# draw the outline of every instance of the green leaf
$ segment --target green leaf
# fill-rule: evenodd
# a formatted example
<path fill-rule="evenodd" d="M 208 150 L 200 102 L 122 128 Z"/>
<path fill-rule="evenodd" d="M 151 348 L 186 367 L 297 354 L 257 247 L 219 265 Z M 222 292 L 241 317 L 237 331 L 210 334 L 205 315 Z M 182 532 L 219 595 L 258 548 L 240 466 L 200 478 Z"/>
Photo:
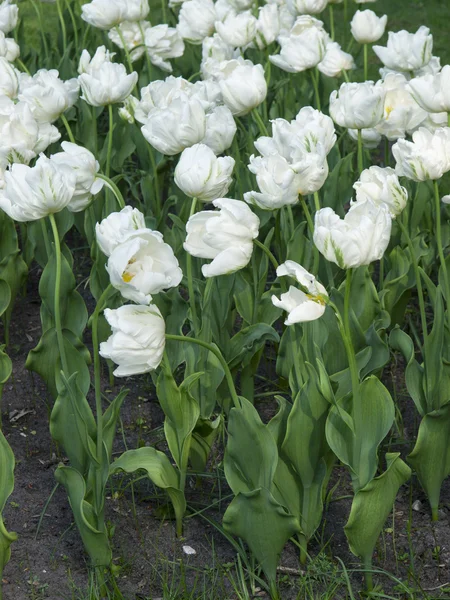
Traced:
<path fill-rule="evenodd" d="M 192 434 L 190 452 L 190 461 L 194 470 L 198 472 L 203 472 L 206 470 L 206 466 L 212 447 L 220 432 L 223 419 L 220 414 L 216 419 L 212 420 L 208 419 L 199 418 Z"/>
<path fill-rule="evenodd" d="M 408 459 L 410 463 L 416 471 L 419 479 L 428 497 L 432 510 L 437 513 L 442 483 L 450 474 L 450 403 L 424 416 L 420 424 L 416 444 Z"/>
<path fill-rule="evenodd" d="M 0 315 L 1 317 L 8 307 L 11 301 L 11 292 L 9 284 L 4 279 L 0 279 Z"/>
<path fill-rule="evenodd" d="M 252 357 L 264 346 L 266 342 L 271 341 L 275 343 L 279 342 L 279 336 L 275 330 L 269 325 L 262 323 L 258 323 L 245 328 L 235 335 L 230 341 L 226 357 L 231 370 L 239 365 L 241 369 L 249 364 Z"/>
<path fill-rule="evenodd" d="M 57 481 L 65 487 L 74 516 L 75 522 L 82 539 L 85 548 L 90 558 L 92 566 L 107 566 L 111 565 L 112 555 L 106 531 L 98 531 L 93 506 L 85 500 L 86 492 L 86 488 L 85 481 L 80 473 L 72 467 L 60 466 L 55 470 L 55 477 Z"/>
<path fill-rule="evenodd" d="M 0 588 L 1 586 L 1 580 L 4 567 L 9 560 L 11 555 L 10 546 L 17 538 L 17 534 L 12 532 L 7 531 L 3 522 L 2 515 L 7 500 L 14 488 L 14 474 L 15 460 L 14 455 L 6 439 L 0 429 Z"/>
<path fill-rule="evenodd" d="M 269 580 L 274 583 L 276 576 L 276 569 L 282 549 L 291 536 L 300 531 L 300 527 L 296 518 L 286 512 L 267 489 L 260 488 L 247 493 L 241 492 L 236 496 L 228 507 L 223 518 L 224 529 L 228 532 L 243 539 L 247 544 Z"/>
<path fill-rule="evenodd" d="M 415 356 L 414 344 L 409 336 L 397 326 L 391 332 L 389 338 L 389 343 L 392 348 L 401 352 L 407 362 L 405 373 L 405 377 L 407 389 L 414 402 L 419 413 L 423 416 L 428 412 L 428 404 L 424 386 L 425 373 L 423 367 L 416 361 Z"/>
<path fill-rule="evenodd" d="M 394 503 L 399 489 L 411 476 L 411 470 L 400 457 L 400 453 L 390 453 L 386 454 L 387 468 L 385 472 L 372 480 L 355 494 L 352 504 L 350 515 L 347 523 L 344 528 L 352 553 L 362 558 L 365 566 L 369 566 L 376 543 Z"/>
<path fill-rule="evenodd" d="M 128 390 L 122 390 L 111 403 L 104 413 L 102 418 L 103 422 L 103 440 L 106 450 L 109 463 L 112 459 L 112 451 L 116 430 L 121 408 L 127 394 L 128 394 Z"/>

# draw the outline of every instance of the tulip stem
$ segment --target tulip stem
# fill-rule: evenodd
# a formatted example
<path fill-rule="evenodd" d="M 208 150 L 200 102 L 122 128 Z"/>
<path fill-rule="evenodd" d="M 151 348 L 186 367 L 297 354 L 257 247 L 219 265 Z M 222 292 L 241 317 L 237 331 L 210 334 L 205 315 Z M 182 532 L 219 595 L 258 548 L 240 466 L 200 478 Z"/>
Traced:
<path fill-rule="evenodd" d="M 264 136 L 268 137 L 269 134 L 260 114 L 259 113 L 257 108 L 253 108 L 252 115 L 259 128 L 260 132 L 261 135 Z"/>
<path fill-rule="evenodd" d="M 64 125 L 69 138 L 70 142 L 76 144 L 75 139 L 73 135 L 73 133 L 66 117 L 63 112 L 60 116 L 61 119 Z"/>
<path fill-rule="evenodd" d="M 46 225 L 44 219 L 40 219 L 43 237 L 46 250 L 47 257 L 47 261 L 49 260 L 51 253 L 51 248 Z"/>
<path fill-rule="evenodd" d="M 124 200 L 123 196 L 118 187 L 112 179 L 100 173 L 96 173 L 96 177 L 105 181 L 105 185 L 113 192 L 119 205 L 121 209 L 125 208 L 126 204 Z"/>
<path fill-rule="evenodd" d="M 367 81 L 368 79 L 368 44 L 366 43 L 364 44 L 363 45 L 364 67 L 364 81 Z"/>
<path fill-rule="evenodd" d="M 63 57 L 66 53 L 67 47 L 67 35 L 65 23 L 63 14 L 61 6 L 61 0 L 56 0 L 57 10 L 60 23 L 62 32 L 63 44 Z"/>
<path fill-rule="evenodd" d="M 450 128 L 450 112 L 448 113 L 447 114 L 447 123 Z"/>
<path fill-rule="evenodd" d="M 55 218 L 53 214 L 49 214 L 49 218 L 51 225 L 54 238 L 56 263 L 55 291 L 54 308 L 55 326 L 61 361 L 62 369 L 66 378 L 70 375 L 67 362 L 61 318 L 60 307 L 61 270 L 61 248 L 58 230 Z"/>
<path fill-rule="evenodd" d="M 192 256 L 187 251 L 186 262 L 187 280 L 189 297 L 189 301 L 191 312 L 194 334 L 197 338 L 198 337 L 200 329 L 197 310 L 196 306 L 196 302 L 193 279 L 192 268 Z M 196 212 L 197 198 L 194 197 L 192 200 L 189 218 L 193 216 Z"/>
<path fill-rule="evenodd" d="M 166 334 L 166 340 L 179 341 L 181 342 L 194 343 L 205 348 L 215 355 L 221 364 L 222 368 L 223 368 L 229 389 L 235 408 L 239 408 L 241 407 L 238 395 L 237 394 L 232 374 L 226 361 L 218 347 L 214 345 L 199 339 L 180 335 Z"/>
<path fill-rule="evenodd" d="M 161 203 L 159 183 L 158 173 L 154 153 L 152 146 L 148 143 L 148 152 L 151 165 L 153 173 L 153 177 L 154 189 L 156 198 L 155 207 L 155 215 L 158 221 L 160 220 L 162 210 Z"/>
<path fill-rule="evenodd" d="M 39 2 L 37 3 L 33 0 L 30 1 L 36 13 L 38 20 L 39 24 L 39 28 L 41 32 L 42 41 L 43 43 L 46 61 L 48 64 L 49 54 L 47 40 L 45 34 L 43 23 L 41 10 Z"/>
<path fill-rule="evenodd" d="M 362 130 L 358 128 L 358 137 L 357 158 L 357 165 L 359 173 L 360 175 L 364 169 L 363 145 L 362 134 Z"/>
<path fill-rule="evenodd" d="M 436 223 L 436 238 L 438 251 L 444 282 L 447 309 L 448 326 L 450 331 L 450 283 L 444 253 L 442 241 L 441 220 L 441 204 L 438 181 L 434 180 L 435 201 Z"/>
<path fill-rule="evenodd" d="M 310 68 L 310 74 L 313 85 L 315 97 L 316 104 L 316 108 L 320 111 L 321 109 L 321 105 L 318 82 L 319 84 L 319 71 L 316 69 L 312 68 L 311 70 Z"/>
<path fill-rule="evenodd" d="M 113 288 L 110 283 L 99 298 L 92 316 L 91 323 L 93 348 L 94 362 L 94 382 L 97 430 L 96 435 L 96 456 L 97 460 L 96 471 L 96 486 L 95 503 L 98 528 L 101 532 L 104 528 L 104 512 L 102 506 L 103 493 L 102 492 L 103 482 L 103 414 L 101 396 L 101 374 L 98 335 L 98 318 L 108 296 Z"/>
<path fill-rule="evenodd" d="M 133 69 L 130 52 L 127 47 L 126 42 L 121 31 L 120 26 L 116 26 L 115 29 L 118 34 L 119 37 L 123 46 L 124 53 L 125 53 L 128 66 L 130 75 L 133 71 Z"/>
<path fill-rule="evenodd" d="M 78 45 L 78 31 L 76 22 L 74 14 L 70 5 L 70 0 L 65 0 L 66 7 L 70 17 L 74 34 L 74 38 L 75 48 L 77 56 L 78 56 L 79 52 Z"/>
<path fill-rule="evenodd" d="M 258 240 L 254 238 L 253 242 L 256 246 L 260 248 L 267 256 L 275 269 L 276 270 L 279 266 L 279 264 L 277 260 L 270 250 L 262 243 Z"/>
<path fill-rule="evenodd" d="M 23 71 L 29 75 L 31 75 L 30 71 L 29 70 L 26 66 L 20 59 L 21 58 L 16 58 L 16 61 L 19 66 Z"/>
<path fill-rule="evenodd" d="M 317 212 L 322 209 L 321 208 L 320 199 L 318 191 L 314 192 L 314 199 L 315 211 Z"/>
<path fill-rule="evenodd" d="M 335 35 L 334 16 L 334 8 L 332 4 L 330 4 L 329 7 L 330 28 L 330 33 L 332 41 L 336 40 L 335 39 Z"/>
<path fill-rule="evenodd" d="M 112 104 L 109 104 L 108 107 L 109 124 L 108 139 L 107 152 L 106 163 L 105 174 L 109 179 L 110 173 L 111 159 L 113 139 L 113 111 Z"/>

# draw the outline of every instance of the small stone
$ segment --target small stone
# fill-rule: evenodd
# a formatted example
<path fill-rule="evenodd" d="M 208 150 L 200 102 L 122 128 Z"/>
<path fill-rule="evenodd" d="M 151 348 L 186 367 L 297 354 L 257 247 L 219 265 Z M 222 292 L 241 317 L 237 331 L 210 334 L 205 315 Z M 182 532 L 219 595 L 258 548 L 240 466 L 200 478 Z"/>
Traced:
<path fill-rule="evenodd" d="M 419 500 L 415 500 L 412 505 L 412 509 L 415 511 L 421 511 L 422 507 L 422 502 Z"/>
<path fill-rule="evenodd" d="M 183 552 L 188 555 L 192 555 L 196 554 L 196 551 L 192 547 L 187 545 L 183 545 L 182 548 Z"/>

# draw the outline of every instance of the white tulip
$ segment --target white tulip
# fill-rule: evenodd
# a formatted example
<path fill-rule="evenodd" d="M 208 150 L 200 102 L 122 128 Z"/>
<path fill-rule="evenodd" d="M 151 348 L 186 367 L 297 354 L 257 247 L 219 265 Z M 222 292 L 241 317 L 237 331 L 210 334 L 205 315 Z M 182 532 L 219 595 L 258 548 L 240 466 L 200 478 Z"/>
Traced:
<path fill-rule="evenodd" d="M 416 33 L 412 34 L 404 30 L 394 33 L 389 31 L 387 47 L 377 46 L 372 47 L 374 51 L 386 67 L 398 71 L 415 71 L 422 68 L 429 63 L 432 56 L 433 38 L 428 28 L 422 25 Z"/>
<path fill-rule="evenodd" d="M 307 15 L 317 14 L 323 11 L 326 7 L 328 3 L 328 0 L 286 0 L 287 5 L 292 14 Z"/>
<path fill-rule="evenodd" d="M 392 152 L 396 161 L 396 175 L 405 176 L 415 181 L 437 180 L 450 170 L 450 128 L 447 127 L 438 129 L 433 133 L 422 127 L 412 135 L 412 142 L 400 138 L 392 148 Z"/>
<path fill-rule="evenodd" d="M 32 78 L 22 73 L 19 81 L 20 85 L 18 98 L 29 105 L 36 120 L 41 123 L 56 121 L 64 112 L 74 105 L 79 96 L 80 85 L 77 79 L 73 78 L 66 81 L 59 80 L 59 74 L 57 70 L 50 70 L 42 69 L 37 71 Z"/>
<path fill-rule="evenodd" d="M 231 6 L 238 12 L 246 11 L 247 10 L 251 9 L 254 3 L 254 0 L 228 0 Z"/>
<path fill-rule="evenodd" d="M 226 43 L 232 47 L 242 47 L 247 46 L 252 42 L 256 35 L 257 19 L 252 15 L 251 11 L 246 11 L 241 13 L 235 14 L 230 13 L 223 22 L 219 21 L 216 21 L 215 26 L 217 32 Z"/>
<path fill-rule="evenodd" d="M 149 12 L 148 0 L 92 0 L 91 2 L 82 6 L 82 19 L 93 26 L 104 30 L 108 30 L 113 28 L 125 21 L 141 21 L 145 19 Z"/>
<path fill-rule="evenodd" d="M 90 203 L 93 195 L 97 194 L 103 187 L 105 181 L 97 177 L 100 166 L 92 153 L 86 149 L 73 143 L 67 142 L 62 142 L 63 152 L 58 153 L 51 156 L 50 160 L 57 165 L 62 165 L 71 169 L 76 177 L 75 184 L 75 190 L 72 198 L 67 207 L 70 212 L 80 212 L 86 208 Z"/>
<path fill-rule="evenodd" d="M 216 155 L 224 153 L 232 144 L 237 128 L 236 123 L 230 110 L 227 106 L 222 105 L 212 109 L 212 111 L 206 114 L 206 126 L 205 135 L 201 142 L 211 148 Z"/>
<path fill-rule="evenodd" d="M 147 21 L 138 22 L 130 21 L 123 21 L 117 28 L 113 28 L 108 32 L 108 36 L 111 41 L 120 48 L 124 50 L 124 44 L 130 55 L 131 61 L 134 62 L 140 59 L 143 55 L 145 51 L 144 38 L 146 31 L 150 29 L 152 25 Z"/>
<path fill-rule="evenodd" d="M 99 223 L 97 223 L 95 228 L 97 244 L 102 252 L 108 257 L 110 256 L 117 246 L 121 244 L 132 234 L 138 233 L 147 229 L 144 216 L 138 209 L 127 206 L 119 212 L 115 212 L 111 213 Z"/>
<path fill-rule="evenodd" d="M 0 29 L 0 56 L 6 58 L 7 61 L 11 63 L 15 61 L 20 55 L 20 47 L 13 38 L 7 38 L 5 34 Z"/>
<path fill-rule="evenodd" d="M 135 96 L 131 95 L 125 99 L 123 105 L 118 111 L 119 116 L 125 121 L 131 124 L 135 123 L 135 111 L 139 102 L 139 101 Z"/>
<path fill-rule="evenodd" d="M 411 79 L 407 87 L 416 101 L 425 111 L 434 113 L 445 112 L 450 112 L 450 65 L 445 65 L 440 73 L 433 75 L 427 75 L 417 78 Z"/>
<path fill-rule="evenodd" d="M 139 304 L 149 304 L 151 300 L 151 294 L 156 294 L 161 292 L 165 289 L 178 286 L 182 279 L 182 272 L 171 247 L 163 241 L 161 232 L 144 229 L 128 235 L 122 243 L 116 246 L 109 257 L 106 267 L 110 277 L 111 285 L 120 292 L 123 297 Z"/>
<path fill-rule="evenodd" d="M 138 80 L 138 74 L 135 72 L 128 74 L 124 65 L 110 62 L 111 57 L 108 57 L 104 62 L 97 67 L 88 66 L 86 71 L 81 74 L 78 79 L 80 83 L 82 91 L 82 98 L 89 104 L 93 106 L 102 106 L 122 102 L 130 95 Z"/>
<path fill-rule="evenodd" d="M 392 220 L 388 210 L 383 204 L 377 206 L 369 201 L 353 204 L 343 220 L 330 208 L 324 208 L 317 211 L 315 217 L 314 242 L 316 246 L 326 259 L 335 263 L 342 269 L 355 268 L 363 265 L 367 265 L 374 261 L 381 259 L 389 243 L 392 224 Z"/>
<path fill-rule="evenodd" d="M 392 217 L 399 215 L 403 210 L 407 204 L 408 196 L 407 190 L 401 186 L 394 169 L 388 168 L 382 168 L 377 166 L 373 166 L 362 172 L 358 181 L 354 183 L 353 187 L 356 192 L 356 202 L 363 202 L 370 201 L 377 205 L 382 204 L 386 205 Z"/>
<path fill-rule="evenodd" d="M 355 63 L 352 55 L 343 51 L 337 41 L 327 44 L 325 54 L 322 60 L 317 66 L 319 71 L 328 77 L 340 77 L 344 71 L 350 70 L 355 68 Z"/>
<path fill-rule="evenodd" d="M 57 128 L 53 125 L 49 123 L 41 123 L 37 122 L 37 138 L 33 148 L 33 150 L 36 155 L 41 153 L 45 151 L 51 144 L 59 140 L 61 136 Z"/>
<path fill-rule="evenodd" d="M 218 78 L 224 102 L 235 116 L 241 116 L 247 114 L 254 108 L 258 106 L 265 100 L 267 93 L 267 84 L 265 79 L 263 66 L 260 64 L 254 65 L 251 61 L 242 59 L 236 59 L 221 63 Z"/>
<path fill-rule="evenodd" d="M 202 272 L 205 277 L 212 277 L 232 273 L 245 267 L 250 260 L 253 250 L 253 240 L 258 236 L 259 226 L 259 219 L 251 210 L 245 202 L 226 198 L 222 198 L 212 202 L 220 211 L 205 211 L 197 213 L 190 217 L 186 226 L 187 236 L 184 245 L 184 249 L 193 256 L 202 258 L 213 259 L 210 264 L 202 266 Z"/>
<path fill-rule="evenodd" d="M 288 317 L 284 324 L 288 326 L 293 325 L 296 323 L 313 321 L 321 317 L 325 312 L 328 295 L 324 287 L 316 278 L 300 265 L 294 261 L 288 260 L 277 268 L 276 272 L 278 277 L 289 276 L 296 279 L 303 289 L 290 286 L 289 291 L 281 295 L 280 299 L 273 295 L 272 300 L 273 304 L 288 313 Z"/>
<path fill-rule="evenodd" d="M 101 46 L 96 49 L 95 54 L 91 57 L 90 53 L 86 50 L 83 50 L 80 59 L 78 67 L 78 72 L 80 75 L 84 73 L 91 74 L 103 66 L 107 62 L 111 62 L 115 54 L 108 51 L 105 46 Z"/>
<path fill-rule="evenodd" d="M 217 19 L 217 14 L 213 0 L 188 0 L 183 3 L 179 14 L 178 31 L 182 38 L 194 43 L 200 44 L 203 40 L 214 32 L 215 23 Z"/>
<path fill-rule="evenodd" d="M 258 18 L 256 26 L 256 32 L 255 41 L 258 48 L 263 49 L 275 41 L 281 31 L 280 8 L 275 4 L 265 4 L 264 6 L 259 8 Z"/>
<path fill-rule="evenodd" d="M 19 87 L 19 72 L 15 69 L 13 65 L 9 63 L 5 57 L 0 57 L 0 93 L 12 99 L 17 98 Z"/>
<path fill-rule="evenodd" d="M 318 144 L 322 145 L 327 155 L 335 145 L 337 138 L 333 121 L 329 116 L 324 114 L 320 111 L 309 106 L 302 108 L 296 116 L 295 121 L 290 122 L 293 126 L 296 135 L 300 138 L 308 151 L 312 152 Z"/>
<path fill-rule="evenodd" d="M 172 64 L 166 59 L 177 58 L 183 56 L 185 48 L 184 42 L 177 29 L 172 28 L 165 24 L 150 27 L 145 33 L 145 42 L 146 50 L 152 63 L 159 68 L 168 72 L 172 72 Z"/>
<path fill-rule="evenodd" d="M 16 4 L 12 4 L 10 0 L 4 0 L 0 5 L 0 31 L 6 34 L 16 27 L 18 20 L 19 12 L 19 8 Z"/>
<path fill-rule="evenodd" d="M 55 165 L 52 161 L 42 154 L 33 168 L 20 164 L 13 164 L 11 168 L 4 173 L 4 186 L 0 193 L 0 208 L 4 211 L 13 219 L 20 222 L 32 221 L 37 220 L 62 210 L 68 205 L 72 198 L 75 188 L 75 176 L 70 169 Z"/>
<path fill-rule="evenodd" d="M 366 44 L 378 41 L 384 34 L 387 22 L 387 14 L 379 18 L 372 10 L 366 10 L 362 11 L 358 10 L 355 13 L 351 22 L 351 33 L 356 41 L 361 44 Z"/>
<path fill-rule="evenodd" d="M 360 83 L 343 83 L 339 89 L 332 92 L 330 96 L 330 103 L 329 110 L 334 122 L 343 127 L 357 129 L 373 128 L 379 123 L 383 116 L 384 100 L 385 93 L 383 88 L 381 82 L 374 83 L 370 81 Z"/>
<path fill-rule="evenodd" d="M 253 155 L 250 158 L 249 170 L 256 175 L 257 182 L 260 192 L 248 192 L 244 194 L 244 199 L 247 203 L 256 205 L 261 208 L 267 210 L 272 210 L 280 208 L 283 206 L 296 204 L 299 199 L 299 179 L 297 174 L 285 158 L 276 154 L 264 157 L 257 157 Z"/>
<path fill-rule="evenodd" d="M 323 28 L 323 22 L 308 16 L 298 17 L 290 32 L 286 35 L 280 35 L 278 41 L 281 47 L 280 53 L 276 55 L 270 55 L 269 60 L 274 64 L 283 70 L 289 72 L 301 72 L 317 66 L 324 58 L 327 44 L 329 43 L 330 39 L 327 33 Z"/>
<path fill-rule="evenodd" d="M 203 144 L 196 144 L 191 147 L 184 150 L 176 167 L 174 173 L 174 179 L 177 186 L 188 196 L 204 202 L 209 202 L 226 195 L 232 182 L 232 173 L 235 162 L 232 157 L 225 157 L 217 158 L 212 149 Z"/>
<path fill-rule="evenodd" d="M 112 360 L 118 365 L 114 372 L 115 377 L 125 377 L 145 373 L 157 369 L 163 357 L 165 346 L 165 322 L 159 310 L 155 305 L 145 306 L 126 305 L 114 310 L 105 309 L 104 315 L 112 329 L 112 334 L 107 341 L 101 343 L 99 352 L 102 357 Z"/>

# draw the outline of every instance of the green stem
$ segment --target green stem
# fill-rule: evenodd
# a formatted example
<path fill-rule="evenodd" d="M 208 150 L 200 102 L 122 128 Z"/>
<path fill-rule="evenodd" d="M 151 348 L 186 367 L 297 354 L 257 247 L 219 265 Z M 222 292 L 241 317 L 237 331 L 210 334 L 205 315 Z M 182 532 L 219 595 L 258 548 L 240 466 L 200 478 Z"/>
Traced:
<path fill-rule="evenodd" d="M 45 248 L 46 248 L 47 260 L 50 258 L 51 253 L 51 249 L 47 228 L 45 222 L 44 218 L 40 219 L 41 223 L 42 232 L 44 240 Z"/>
<path fill-rule="evenodd" d="M 450 128 L 450 111 L 447 115 L 447 123 Z"/>
<path fill-rule="evenodd" d="M 67 133 L 69 137 L 70 142 L 75 144 L 75 137 L 74 139 L 73 133 L 66 117 L 63 112 L 60 116 L 61 119 L 65 127 Z"/>
<path fill-rule="evenodd" d="M 170 340 L 196 344 L 205 348 L 211 352 L 216 356 L 224 370 L 225 376 L 235 408 L 240 408 L 241 406 L 236 390 L 231 372 L 227 363 L 219 349 L 216 346 L 199 339 L 178 335 L 166 334 L 166 340 Z"/>
<path fill-rule="evenodd" d="M 70 5 L 70 0 L 65 0 L 66 7 L 69 13 L 70 18 L 72 23 L 72 26 L 74 34 L 74 40 L 76 53 L 77 57 L 79 55 L 78 44 L 78 31 L 76 22 L 74 14 Z"/>
<path fill-rule="evenodd" d="M 368 558 L 364 559 L 363 563 L 365 571 L 364 572 L 364 576 L 365 588 L 367 592 L 372 592 L 373 590 L 373 581 L 372 564 L 372 560 L 371 556 Z"/>
<path fill-rule="evenodd" d="M 23 71 L 29 75 L 31 75 L 30 71 L 28 69 L 24 63 L 19 59 L 21 58 L 17 58 L 16 61 L 19 66 Z"/>
<path fill-rule="evenodd" d="M 348 24 L 349 26 L 348 11 L 348 0 L 344 0 L 344 23 L 343 42 L 343 46 L 345 46 L 347 30 Z"/>
<path fill-rule="evenodd" d="M 259 113 L 257 108 L 253 108 L 252 115 L 259 128 L 261 135 L 267 137 L 269 134 L 260 114 Z"/>
<path fill-rule="evenodd" d="M 158 221 L 160 219 L 162 211 L 160 192 L 158 172 L 156 163 L 154 153 L 153 147 L 149 144 L 147 145 L 148 149 L 149 157 L 153 173 L 153 180 L 155 192 L 156 199 L 155 206 L 155 215 Z"/>
<path fill-rule="evenodd" d="M 67 47 L 67 35 L 65 23 L 62 10 L 61 7 L 61 0 L 56 0 L 57 10 L 60 23 L 62 32 L 63 42 L 63 55 L 67 54 L 66 53 Z"/>
<path fill-rule="evenodd" d="M 321 208 L 320 199 L 318 191 L 314 192 L 314 199 L 315 211 L 317 212 L 322 209 Z"/>
<path fill-rule="evenodd" d="M 352 383 L 353 399 L 354 405 L 358 395 L 359 385 L 359 378 L 355 354 L 352 340 L 350 324 L 350 305 L 351 287 L 353 271 L 352 269 L 347 269 L 346 276 L 344 303 L 344 315 L 343 319 L 345 335 L 347 341 L 347 345 L 346 349 L 348 357 Z"/>
<path fill-rule="evenodd" d="M 193 325 L 194 335 L 198 337 L 200 329 L 196 304 L 195 294 L 193 281 L 192 266 L 192 256 L 187 252 L 186 263 L 187 278 L 189 298 L 189 303 L 191 310 Z M 195 196 L 192 200 L 189 218 L 194 215 L 196 211 L 197 199 Z"/>
<path fill-rule="evenodd" d="M 37 3 L 33 0 L 31 0 L 31 3 L 36 13 L 38 20 L 39 24 L 39 28 L 41 32 L 42 41 L 43 43 L 46 61 L 47 62 L 48 62 L 49 56 L 49 52 L 48 47 L 47 40 L 45 36 L 44 28 L 42 19 L 42 15 L 40 6 L 39 2 Z"/>
<path fill-rule="evenodd" d="M 332 4 L 330 4 L 329 7 L 330 27 L 330 33 L 332 41 L 334 41 L 335 37 L 334 15 L 334 8 Z"/>
<path fill-rule="evenodd" d="M 123 196 L 120 190 L 113 180 L 105 175 L 97 172 L 96 177 L 103 180 L 108 188 L 113 192 L 119 205 L 121 209 L 125 208 L 126 204 L 124 200 Z"/>
<path fill-rule="evenodd" d="M 436 239 L 439 257 L 444 279 L 445 292 L 447 307 L 447 311 L 448 327 L 450 332 L 450 284 L 442 241 L 441 220 L 441 203 L 439 191 L 439 186 L 437 180 L 434 180 L 435 201 L 436 223 Z"/>
<path fill-rule="evenodd" d="M 357 157 L 357 161 L 358 171 L 360 175 L 364 169 L 363 148 L 362 134 L 362 130 L 358 128 L 358 138 Z"/>
<path fill-rule="evenodd" d="M 262 243 L 258 240 L 254 238 L 253 242 L 256 246 L 260 248 L 267 256 L 275 269 L 276 270 L 279 266 L 279 264 L 277 260 L 270 250 Z"/>
<path fill-rule="evenodd" d="M 367 81 L 368 79 L 368 44 L 366 43 L 367 44 L 363 44 L 364 65 L 364 81 Z"/>
<path fill-rule="evenodd" d="M 320 258 L 319 256 L 319 252 L 317 248 L 313 242 L 314 228 L 314 223 L 308 206 L 303 196 L 301 194 L 299 197 L 306 219 L 309 231 L 310 231 L 311 241 L 313 249 L 314 260 L 313 261 L 313 271 L 315 275 L 317 273 L 316 269 L 318 268 Z M 308 260 L 308 265 L 304 267 L 309 270 L 310 265 Z"/>
<path fill-rule="evenodd" d="M 110 174 L 111 156 L 112 152 L 113 138 L 113 109 L 112 104 L 108 104 L 108 109 L 109 122 L 108 141 L 107 152 L 106 163 L 105 174 L 109 179 Z"/>
<path fill-rule="evenodd" d="M 313 85 L 315 95 L 316 107 L 319 110 L 321 110 L 321 104 L 319 90 L 318 84 L 319 78 L 319 71 L 316 69 L 310 69 L 310 73 Z"/>
<path fill-rule="evenodd" d="M 127 47 L 126 42 L 120 29 L 120 26 L 116 26 L 115 29 L 118 34 L 120 39 L 123 46 L 123 49 L 125 53 L 129 71 L 129 73 L 132 73 L 134 69 L 133 69 L 131 57 L 130 53 Z"/>
<path fill-rule="evenodd" d="M 166 8 L 166 0 L 161 0 L 162 18 L 162 23 L 168 23 L 167 13 Z"/>
<path fill-rule="evenodd" d="M 291 205 L 287 205 L 286 208 L 288 216 L 288 219 L 290 227 L 291 233 L 291 237 L 292 237 L 295 231 L 295 226 L 293 214 L 292 207 Z"/>
<path fill-rule="evenodd" d="M 69 372 L 65 349 L 62 325 L 61 319 L 60 306 L 61 273 L 61 250 L 58 230 L 55 218 L 53 214 L 49 214 L 49 218 L 51 225 L 54 238 L 56 261 L 55 293 L 54 308 L 55 326 L 62 368 L 65 376 L 69 377 L 70 373 Z"/>
<path fill-rule="evenodd" d="M 152 79 L 152 65 L 151 63 L 149 54 L 147 50 L 147 47 L 145 47 L 145 35 L 141 22 L 138 23 L 138 24 L 140 32 L 141 32 L 142 38 L 144 42 L 145 51 L 145 55 L 147 67 L 148 75 L 148 81 L 150 82 Z"/>

